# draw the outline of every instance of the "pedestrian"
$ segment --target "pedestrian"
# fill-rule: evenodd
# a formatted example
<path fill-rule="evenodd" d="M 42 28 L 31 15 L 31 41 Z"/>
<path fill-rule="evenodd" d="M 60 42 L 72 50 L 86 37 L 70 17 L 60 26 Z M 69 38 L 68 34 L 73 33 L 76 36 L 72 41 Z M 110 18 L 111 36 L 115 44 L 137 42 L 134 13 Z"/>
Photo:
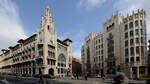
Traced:
<path fill-rule="evenodd" d="M 85 80 L 89 80 L 87 78 L 87 73 L 85 73 Z"/>
<path fill-rule="evenodd" d="M 78 74 L 76 74 L 76 77 L 78 81 Z"/>
<path fill-rule="evenodd" d="M 74 78 L 76 79 L 76 74 L 74 74 Z"/>
<path fill-rule="evenodd" d="M 83 76 L 81 76 L 81 80 L 83 80 Z"/>
<path fill-rule="evenodd" d="M 40 77 L 39 84 L 44 84 L 44 81 L 42 75 L 40 75 Z"/>
<path fill-rule="evenodd" d="M 74 77 L 73 74 L 71 78 L 72 78 L 73 81 Z"/>
<path fill-rule="evenodd" d="M 16 79 L 18 82 L 19 78 L 19 74 L 16 74 Z"/>

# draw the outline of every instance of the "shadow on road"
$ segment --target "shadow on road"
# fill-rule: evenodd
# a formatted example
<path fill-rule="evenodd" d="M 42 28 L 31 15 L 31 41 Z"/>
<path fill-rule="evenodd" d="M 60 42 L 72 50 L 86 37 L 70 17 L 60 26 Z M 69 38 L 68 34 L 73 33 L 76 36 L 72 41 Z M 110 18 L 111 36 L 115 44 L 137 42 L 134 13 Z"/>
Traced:
<path fill-rule="evenodd" d="M 40 84 L 39 81 L 39 79 L 29 78 L 20 78 L 18 81 L 15 76 L 10 76 L 6 75 L 8 76 L 0 76 L 0 84 Z M 64 81 L 62 82 L 58 81 L 58 80 L 44 79 L 44 84 L 72 84 L 74 83 L 69 83 Z"/>

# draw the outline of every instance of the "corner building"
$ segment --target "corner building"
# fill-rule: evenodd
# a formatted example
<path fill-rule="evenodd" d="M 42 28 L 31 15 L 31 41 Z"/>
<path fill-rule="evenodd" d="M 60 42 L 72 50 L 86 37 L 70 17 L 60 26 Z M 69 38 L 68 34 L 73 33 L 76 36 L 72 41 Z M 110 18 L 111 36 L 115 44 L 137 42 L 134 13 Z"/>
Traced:
<path fill-rule="evenodd" d="M 106 76 L 111 76 L 116 73 L 121 71 L 125 73 L 129 78 L 139 78 L 147 75 L 147 65 L 148 61 L 147 50 L 147 43 L 146 24 L 146 12 L 143 10 L 139 10 L 136 12 L 132 11 L 134 12 L 130 15 L 128 13 L 126 17 L 125 17 L 121 15 L 122 14 L 118 12 L 109 19 L 103 23 L 103 30 L 102 37 L 103 39 L 101 43 L 104 44 L 102 45 L 104 46 L 99 48 L 102 49 L 103 53 L 98 53 L 104 58 L 101 60 L 99 60 L 96 53 L 94 51 L 99 51 L 99 49 L 97 48 L 93 48 L 93 51 L 90 52 L 92 54 L 90 58 L 91 62 L 94 62 L 90 65 L 93 66 L 93 72 L 91 68 L 91 72 L 96 75 L 98 74 L 96 69 L 100 69 L 100 67 L 94 66 L 94 64 L 98 64 L 96 60 L 95 62 L 95 59 L 100 61 L 101 63 L 102 61 L 102 66 L 103 74 Z M 85 66 L 86 63 L 90 63 L 87 61 L 87 57 L 88 55 L 86 54 L 87 50 L 85 47 L 87 47 L 87 40 L 85 40 L 85 42 L 81 49 L 82 63 L 82 68 L 84 72 L 85 68 L 84 67 L 89 68 Z M 93 43 L 93 47 L 98 45 L 96 44 L 94 44 L 94 39 L 91 39 Z M 101 37 L 98 38 L 101 39 Z"/>
<path fill-rule="evenodd" d="M 91 33 L 86 37 L 85 42 L 81 49 L 81 53 L 82 69 L 82 73 L 87 75 L 89 76 L 93 76 L 91 77 L 98 75 L 96 74 L 101 74 L 101 76 L 103 76 L 104 68 L 103 69 L 104 65 L 103 62 L 104 64 L 103 49 L 103 35 L 101 34 Z"/>
<path fill-rule="evenodd" d="M 57 34 L 55 29 L 54 27 L 54 23 L 52 20 L 50 11 L 49 7 L 47 7 L 45 13 L 45 15 L 41 17 L 41 24 L 39 28 L 37 30 L 36 34 L 35 34 L 28 38 L 24 40 L 22 39 L 19 40 L 17 45 L 9 47 L 9 50 L 5 49 L 1 50 L 3 51 L 3 54 L 0 55 L 0 71 L 3 73 L 14 73 L 22 75 L 32 75 L 44 73 L 42 74 L 48 74 L 56 76 L 65 76 L 69 74 L 72 67 L 72 58 L 71 45 L 72 41 L 69 39 L 68 38 L 63 41 L 62 41 L 57 38 Z"/>
<path fill-rule="evenodd" d="M 123 51 L 124 61 L 123 59 L 124 63 L 124 72 L 129 76 L 131 77 L 129 78 L 139 78 L 147 75 L 147 71 L 148 67 L 147 66 L 148 62 L 147 58 L 148 60 L 147 51 L 147 42 L 146 25 L 146 12 L 143 10 L 138 10 L 136 13 L 133 11 L 132 15 L 127 14 L 127 15 L 128 16 L 123 19 L 122 30 L 123 31 L 122 36 L 122 41 L 121 39 L 123 46 L 122 44 Z M 134 72 L 133 73 L 131 76 L 130 72 Z"/>

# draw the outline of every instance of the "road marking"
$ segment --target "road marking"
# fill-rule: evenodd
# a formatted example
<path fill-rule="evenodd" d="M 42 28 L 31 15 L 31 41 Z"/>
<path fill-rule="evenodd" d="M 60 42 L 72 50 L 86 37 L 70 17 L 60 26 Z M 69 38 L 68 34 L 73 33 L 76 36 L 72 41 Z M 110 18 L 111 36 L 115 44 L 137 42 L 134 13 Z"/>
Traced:
<path fill-rule="evenodd" d="M 92 84 L 99 84 L 99 82 L 95 82 Z"/>

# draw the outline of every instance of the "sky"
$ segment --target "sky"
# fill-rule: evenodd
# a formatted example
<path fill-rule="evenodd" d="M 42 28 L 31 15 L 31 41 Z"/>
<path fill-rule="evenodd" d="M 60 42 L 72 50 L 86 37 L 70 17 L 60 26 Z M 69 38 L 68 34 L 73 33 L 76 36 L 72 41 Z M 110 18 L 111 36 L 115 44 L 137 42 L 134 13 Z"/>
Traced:
<path fill-rule="evenodd" d="M 83 45 L 85 37 L 90 33 L 93 32 L 98 33 L 102 33 L 102 24 L 113 15 L 116 14 L 116 11 L 120 11 L 125 17 L 127 13 L 131 14 L 133 10 L 135 11 L 138 9 L 142 9 L 146 10 L 147 16 L 147 32 L 148 40 L 150 37 L 150 0 L 0 0 L 0 49 L 7 48 L 9 47 L 7 46 L 12 46 L 16 45 L 17 41 L 20 39 L 24 39 L 30 36 L 35 33 L 37 29 L 40 25 L 40 20 L 42 15 L 44 15 L 46 6 L 49 6 L 57 33 L 58 38 L 62 40 L 66 39 L 64 38 L 69 38 L 73 41 L 72 46 L 72 55 L 78 58 L 81 58 L 81 46 Z"/>

